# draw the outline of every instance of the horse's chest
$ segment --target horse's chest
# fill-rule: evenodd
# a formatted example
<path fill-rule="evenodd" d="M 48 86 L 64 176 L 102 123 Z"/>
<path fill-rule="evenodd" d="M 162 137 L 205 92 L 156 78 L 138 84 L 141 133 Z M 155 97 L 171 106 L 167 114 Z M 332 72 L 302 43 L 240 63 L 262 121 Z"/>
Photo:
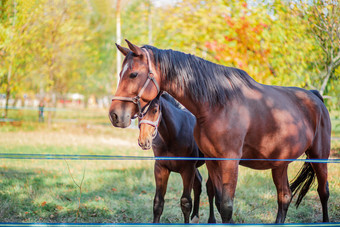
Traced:
<path fill-rule="evenodd" d="M 153 146 L 154 154 L 157 157 L 166 157 L 166 160 L 158 160 L 157 162 L 165 167 L 171 171 L 180 173 L 183 169 L 188 167 L 188 165 L 195 165 L 196 161 L 196 160 L 192 161 L 188 160 L 178 160 L 178 158 L 183 157 L 198 157 L 198 153 L 197 148 L 195 150 L 195 147 L 188 141 L 187 140 L 185 144 L 178 142 L 180 141 L 174 141 L 167 144 L 158 145 L 158 147 Z"/>

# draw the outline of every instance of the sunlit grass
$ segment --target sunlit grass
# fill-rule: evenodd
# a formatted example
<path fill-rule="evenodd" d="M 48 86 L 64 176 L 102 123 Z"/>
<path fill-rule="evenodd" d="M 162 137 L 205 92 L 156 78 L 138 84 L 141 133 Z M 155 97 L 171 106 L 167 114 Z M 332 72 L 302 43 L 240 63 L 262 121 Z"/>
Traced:
<path fill-rule="evenodd" d="M 0 167 L 0 182 L 2 186 L 0 190 L 0 216 L 4 222 L 74 222 L 78 207 L 79 189 L 72 181 L 71 173 L 75 181 L 79 184 L 82 178 L 85 168 L 85 178 L 82 189 L 80 216 L 76 222 L 125 222 L 129 223 L 152 222 L 152 205 L 155 188 L 153 177 L 153 161 L 67 161 L 70 167 L 70 173 L 68 171 L 66 161 L 62 160 L 4 160 Z M 240 171 L 234 205 L 234 220 L 238 223 L 270 223 L 274 221 L 277 209 L 276 200 L 276 191 L 272 181 L 270 171 L 257 171 L 246 168 L 240 166 Z M 321 210 L 321 205 L 314 185 L 298 209 L 291 206 L 288 213 L 287 222 L 318 222 L 322 221 Z M 179 223 L 183 222 L 179 201 L 182 192 L 181 179 L 178 174 L 172 174 L 170 178 L 166 198 L 164 212 L 162 218 L 163 222 Z M 329 179 L 331 195 L 329 201 L 329 210 L 331 221 L 339 221 L 340 182 L 337 176 L 340 171 L 340 167 L 336 164 L 329 164 Z M 208 202 L 204 186 L 201 198 L 200 217 L 202 224 L 208 220 Z M 289 170 L 290 179 L 295 175 L 302 163 L 292 163 Z M 204 167 L 200 169 L 205 180 L 207 179 L 207 172 Z M 221 220 L 216 211 L 217 220 Z"/>

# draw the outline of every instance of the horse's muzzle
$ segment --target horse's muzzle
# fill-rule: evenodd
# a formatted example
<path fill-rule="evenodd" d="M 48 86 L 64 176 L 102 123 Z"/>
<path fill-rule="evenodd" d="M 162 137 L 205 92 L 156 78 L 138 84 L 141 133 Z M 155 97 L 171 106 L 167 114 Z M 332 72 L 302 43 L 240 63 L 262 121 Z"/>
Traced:
<path fill-rule="evenodd" d="M 109 118 L 111 122 L 114 127 L 126 128 L 126 127 L 130 126 L 131 122 L 131 118 L 129 114 L 125 115 L 119 115 L 114 112 L 115 111 L 110 111 L 109 114 Z"/>
<path fill-rule="evenodd" d="M 144 140 L 143 142 L 139 139 L 138 138 L 138 142 L 139 146 L 144 150 L 148 150 L 151 149 L 151 144 L 152 144 L 150 140 L 148 139 Z"/>

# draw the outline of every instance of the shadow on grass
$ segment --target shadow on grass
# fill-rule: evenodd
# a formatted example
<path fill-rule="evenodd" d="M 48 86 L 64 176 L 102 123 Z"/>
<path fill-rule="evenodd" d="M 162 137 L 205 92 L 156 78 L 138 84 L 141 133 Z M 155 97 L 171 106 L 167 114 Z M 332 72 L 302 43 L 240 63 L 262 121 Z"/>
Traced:
<path fill-rule="evenodd" d="M 271 176 L 271 171 L 259 171 L 248 169 L 246 169 L 246 174 L 239 175 L 239 178 L 234 203 L 234 212 L 233 216 L 236 223 L 273 223 L 276 218 L 278 206 L 277 205 L 277 194 L 275 186 Z M 302 201 L 298 208 L 295 207 L 295 203 L 298 196 L 296 195 L 290 204 L 286 218 L 286 223 L 318 223 L 322 222 L 322 214 L 321 203 L 317 191 L 317 180 L 315 180 L 314 184 Z M 334 183 L 330 185 L 330 197 L 328 202 L 329 216 L 331 222 L 340 222 L 340 193 L 339 188 L 336 187 L 337 183 Z M 289 180 L 293 180 L 291 176 Z M 297 172 L 292 175 L 295 176 Z"/>
<path fill-rule="evenodd" d="M 50 171 L 46 171 L 41 169 L 21 170 L 13 168 L 0 168 L 0 222 L 74 222 L 78 208 L 79 190 L 75 185 L 69 175 L 63 175 Z M 108 222 L 151 222 L 152 200 L 154 188 L 152 180 L 153 171 L 142 168 L 130 168 L 126 170 L 108 170 L 96 171 L 88 174 L 89 178 L 85 180 L 81 198 L 80 215 L 77 222 L 91 222 L 95 223 Z"/>
<path fill-rule="evenodd" d="M 67 172 L 50 171 L 39 168 L 29 169 L 19 169 L 14 168 L 0 168 L 0 222 L 45 222 L 49 223 L 62 222 L 71 223 L 75 221 L 78 208 L 79 190 Z M 81 223 L 148 223 L 152 222 L 152 207 L 155 188 L 152 167 L 142 167 L 138 168 L 114 169 L 87 170 L 81 196 L 80 214 L 76 222 Z M 275 220 L 277 209 L 276 190 L 271 178 L 270 171 L 258 171 L 246 169 L 240 176 L 235 197 L 233 218 L 236 223 L 271 223 Z M 306 195 L 298 210 L 291 204 L 287 217 L 287 222 L 312 223 L 322 221 L 320 200 L 316 194 L 316 183 L 310 192 Z M 183 219 L 179 206 L 182 184 L 179 177 L 170 177 L 162 222 L 182 223 Z M 340 196 L 339 189 L 330 188 L 331 192 L 329 207 L 330 221 L 339 223 L 339 200 Z M 203 224 L 208 214 L 208 203 L 201 208 L 200 214 L 205 217 L 200 220 Z M 201 197 L 206 197 L 205 191 L 203 191 Z"/>

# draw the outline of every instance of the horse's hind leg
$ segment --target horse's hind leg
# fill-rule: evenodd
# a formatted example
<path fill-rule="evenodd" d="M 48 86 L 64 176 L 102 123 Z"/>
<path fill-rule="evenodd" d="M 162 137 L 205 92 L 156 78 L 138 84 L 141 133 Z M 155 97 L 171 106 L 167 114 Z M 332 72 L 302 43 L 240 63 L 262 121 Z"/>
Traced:
<path fill-rule="evenodd" d="M 329 189 L 327 180 L 328 174 L 327 167 L 327 163 L 311 163 L 316 175 L 318 183 L 318 189 L 317 189 L 320 199 L 322 205 L 323 217 L 323 222 L 329 222 L 328 209 Z M 319 140 L 315 140 L 315 141 L 312 147 L 306 152 L 307 156 L 311 159 L 327 159 L 329 158 L 330 150 L 330 144 L 329 140 L 323 140 L 326 142 L 324 142 L 321 147 L 320 137 Z"/>
<path fill-rule="evenodd" d="M 311 163 L 314 170 L 316 174 L 318 182 L 318 189 L 317 189 L 320 199 L 322 205 L 323 217 L 323 222 L 329 222 L 328 210 L 328 206 L 329 190 L 327 179 L 327 163 Z"/>
<path fill-rule="evenodd" d="M 272 177 L 277 190 L 278 210 L 276 219 L 275 223 L 284 223 L 288 209 L 289 205 L 291 201 L 292 195 L 289 185 L 288 179 L 287 172 L 288 165 L 283 167 L 272 169 Z"/>
<path fill-rule="evenodd" d="M 193 187 L 194 195 L 194 202 L 193 211 L 191 217 L 191 222 L 194 223 L 198 223 L 199 219 L 199 211 L 200 197 L 202 190 L 202 177 L 199 172 L 198 169 L 196 169 L 194 181 Z"/>
<path fill-rule="evenodd" d="M 194 165 L 191 165 L 189 164 L 186 169 L 182 172 L 181 171 L 181 175 L 183 182 L 183 193 L 180 201 L 181 207 L 184 217 L 184 221 L 185 223 L 189 223 L 190 214 L 192 209 L 192 204 L 191 193 L 194 181 L 196 168 Z"/>
<path fill-rule="evenodd" d="M 214 213 L 214 201 L 213 203 L 215 192 L 214 194 L 214 190 L 215 190 L 211 179 L 209 175 L 209 177 L 207 181 L 206 186 L 209 202 L 209 216 L 208 223 L 216 223 L 216 221 Z"/>
<path fill-rule="evenodd" d="M 156 193 L 154 199 L 153 214 L 154 216 L 153 223 L 158 223 L 160 222 L 160 218 L 163 211 L 164 203 L 164 197 L 166 193 L 168 179 L 170 172 L 167 168 L 164 167 L 157 163 L 157 161 L 156 160 L 154 171 L 155 180 L 156 184 Z"/>

